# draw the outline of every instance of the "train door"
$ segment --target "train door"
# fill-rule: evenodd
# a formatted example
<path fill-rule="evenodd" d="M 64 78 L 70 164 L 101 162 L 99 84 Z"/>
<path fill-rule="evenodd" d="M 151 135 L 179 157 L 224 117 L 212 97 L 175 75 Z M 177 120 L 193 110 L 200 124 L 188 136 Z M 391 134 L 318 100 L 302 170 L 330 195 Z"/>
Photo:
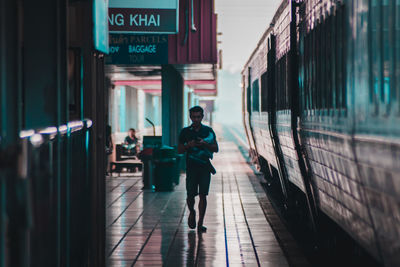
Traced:
<path fill-rule="evenodd" d="M 253 129 L 251 121 L 252 111 L 252 94 L 251 73 L 251 69 L 249 66 L 248 71 L 247 79 L 246 96 L 246 107 L 245 114 L 246 125 L 248 128 L 248 136 L 250 148 L 250 156 L 253 162 L 258 166 L 259 166 L 258 159 L 258 155 L 254 137 L 253 133 Z"/>
<path fill-rule="evenodd" d="M 282 193 L 284 200 L 284 205 L 287 206 L 289 198 L 288 187 L 288 181 L 283 161 L 283 154 L 280 147 L 280 144 L 278 135 L 276 122 L 277 122 L 276 116 L 277 108 L 277 95 L 276 72 L 276 37 L 273 35 L 271 35 L 269 40 L 268 63 L 268 87 L 269 103 L 268 101 L 269 109 L 269 130 L 275 153 L 277 165 L 278 169 L 273 169 L 272 175 L 279 177 Z"/>
<path fill-rule="evenodd" d="M 252 144 L 250 136 L 251 136 L 250 132 L 250 128 L 248 124 L 248 120 L 247 105 L 250 105 L 246 102 L 248 101 L 247 94 L 248 87 L 247 89 L 246 87 L 246 80 L 245 75 L 242 75 L 242 115 L 243 123 L 247 140 L 249 145 L 250 150 L 249 152 L 251 157 Z"/>
<path fill-rule="evenodd" d="M 289 66 L 289 88 L 291 97 L 290 101 L 291 117 L 291 126 L 292 136 L 297 157 L 297 161 L 301 174 L 302 181 L 305 193 L 311 228 L 316 233 L 317 208 L 316 206 L 311 179 L 310 165 L 302 145 L 301 144 L 301 137 L 298 131 L 300 114 L 300 99 L 298 79 L 299 75 L 298 62 L 298 57 L 297 22 L 297 10 L 298 4 L 292 2 L 291 7 L 290 39 Z"/>

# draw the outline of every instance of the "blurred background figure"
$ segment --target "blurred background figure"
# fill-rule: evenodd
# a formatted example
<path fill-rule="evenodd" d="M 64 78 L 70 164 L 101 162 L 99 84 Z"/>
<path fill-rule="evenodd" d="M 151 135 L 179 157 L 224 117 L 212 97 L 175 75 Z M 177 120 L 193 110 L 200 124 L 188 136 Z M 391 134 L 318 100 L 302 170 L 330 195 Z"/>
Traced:
<path fill-rule="evenodd" d="M 130 128 L 128 132 L 128 136 L 125 137 L 123 145 L 123 149 L 124 147 L 125 149 L 123 153 L 124 155 L 131 156 L 137 155 L 139 147 L 138 144 L 138 138 L 136 137 L 136 133 L 135 129 L 131 128 Z"/>

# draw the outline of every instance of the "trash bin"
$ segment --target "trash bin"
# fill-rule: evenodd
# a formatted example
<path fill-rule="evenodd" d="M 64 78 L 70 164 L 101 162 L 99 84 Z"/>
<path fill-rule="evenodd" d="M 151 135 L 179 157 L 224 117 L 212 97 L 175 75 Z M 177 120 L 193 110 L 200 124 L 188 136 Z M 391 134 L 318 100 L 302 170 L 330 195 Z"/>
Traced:
<path fill-rule="evenodd" d="M 182 169 L 183 171 L 184 156 L 186 155 L 182 154 L 177 154 L 176 156 L 177 160 L 176 165 L 176 172 L 174 182 L 177 186 L 179 184 L 180 180 L 180 174 Z"/>
<path fill-rule="evenodd" d="M 143 189 L 149 189 L 154 190 L 154 167 L 153 154 L 154 150 L 160 147 L 161 145 L 161 136 L 143 136 L 143 150 L 139 153 L 139 157 L 143 163 L 143 173 L 142 171 L 143 179 Z"/>
<path fill-rule="evenodd" d="M 144 155 L 141 158 L 142 163 L 143 161 L 143 174 L 142 172 L 143 178 L 143 189 L 154 189 L 153 180 L 154 175 L 153 172 L 153 159 L 152 155 Z"/>
<path fill-rule="evenodd" d="M 177 157 L 176 150 L 172 147 L 166 146 L 162 146 L 161 148 L 155 149 L 153 153 L 155 189 L 157 191 L 172 191 L 174 184 L 176 181 L 176 177 L 178 172 Z"/>

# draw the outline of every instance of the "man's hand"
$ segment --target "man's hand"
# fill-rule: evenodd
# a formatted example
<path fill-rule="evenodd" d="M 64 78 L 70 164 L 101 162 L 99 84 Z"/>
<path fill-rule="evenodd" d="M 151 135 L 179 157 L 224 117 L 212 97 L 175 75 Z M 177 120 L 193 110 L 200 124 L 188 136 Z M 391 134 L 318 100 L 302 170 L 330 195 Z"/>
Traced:
<path fill-rule="evenodd" d="M 188 142 L 187 145 L 188 148 L 192 148 L 199 145 L 197 143 L 195 140 L 192 140 Z"/>
<path fill-rule="evenodd" d="M 198 138 L 196 142 L 196 145 L 200 147 L 206 147 L 207 143 L 201 138 Z"/>
<path fill-rule="evenodd" d="M 199 138 L 198 138 L 197 142 L 197 146 L 208 149 L 209 151 L 214 152 L 218 152 L 218 145 L 216 143 L 212 144 L 210 144 L 204 141 L 203 139 Z"/>
<path fill-rule="evenodd" d="M 196 141 L 192 140 L 185 144 L 180 143 L 178 146 L 178 153 L 181 154 L 185 153 L 186 152 L 190 149 L 196 146 L 197 146 L 197 145 Z"/>

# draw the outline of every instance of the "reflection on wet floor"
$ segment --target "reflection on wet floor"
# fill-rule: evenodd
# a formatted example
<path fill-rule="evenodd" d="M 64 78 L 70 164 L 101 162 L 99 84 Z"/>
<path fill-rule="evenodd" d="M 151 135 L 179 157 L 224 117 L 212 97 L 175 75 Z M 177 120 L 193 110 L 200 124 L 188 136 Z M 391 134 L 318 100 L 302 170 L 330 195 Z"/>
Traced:
<path fill-rule="evenodd" d="M 206 217 L 204 222 L 208 229 L 206 233 L 200 234 L 195 230 L 191 230 L 187 225 L 187 218 L 185 182 L 183 174 L 180 183 L 173 192 L 151 192 L 141 190 L 142 186 L 141 176 L 119 177 L 110 177 L 107 181 L 107 266 L 239 266 L 289 266 L 264 215 L 248 177 L 254 174 L 233 142 L 220 142 L 220 150 L 213 161 L 218 173 L 212 177 Z"/>

